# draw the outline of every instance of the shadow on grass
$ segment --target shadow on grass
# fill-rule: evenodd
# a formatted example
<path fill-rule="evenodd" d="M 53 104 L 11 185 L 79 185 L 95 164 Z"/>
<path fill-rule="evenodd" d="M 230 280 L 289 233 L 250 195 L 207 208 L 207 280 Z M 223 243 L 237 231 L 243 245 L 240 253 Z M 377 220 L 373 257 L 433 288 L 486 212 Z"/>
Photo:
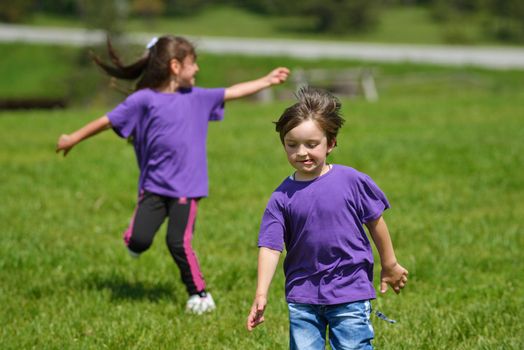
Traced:
<path fill-rule="evenodd" d="M 111 293 L 111 301 L 134 300 L 147 300 L 153 302 L 157 302 L 164 299 L 168 299 L 172 301 L 176 301 L 175 288 L 170 283 L 153 283 L 148 281 L 144 282 L 140 281 L 131 281 L 121 275 L 113 275 L 115 274 L 107 276 L 101 275 L 92 275 L 86 279 L 86 284 L 88 288 L 102 291 L 106 290 Z"/>

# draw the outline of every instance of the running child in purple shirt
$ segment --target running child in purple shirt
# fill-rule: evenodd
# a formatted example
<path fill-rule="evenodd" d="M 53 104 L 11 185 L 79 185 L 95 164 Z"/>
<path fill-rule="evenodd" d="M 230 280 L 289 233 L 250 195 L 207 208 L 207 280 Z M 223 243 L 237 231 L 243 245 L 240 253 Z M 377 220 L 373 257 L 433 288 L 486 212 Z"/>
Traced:
<path fill-rule="evenodd" d="M 124 233 L 124 241 L 131 255 L 137 257 L 151 246 L 154 236 L 166 217 L 169 218 L 166 241 L 169 250 L 178 267 L 189 296 L 186 306 L 187 311 L 198 314 L 214 310 L 215 304 L 207 290 L 197 258 L 191 244 L 199 199 L 208 196 L 208 182 L 206 145 L 208 122 L 222 120 L 224 115 L 224 102 L 250 95 L 276 84 L 284 82 L 288 78 L 289 70 L 281 67 L 258 79 L 237 84 L 227 88 L 206 89 L 194 86 L 198 68 L 194 46 L 184 38 L 166 35 L 151 41 L 143 57 L 128 66 L 124 66 L 108 41 L 109 54 L 114 65 L 108 65 L 94 55 L 93 60 L 112 77 L 137 81 L 135 91 L 108 114 L 89 123 L 73 133 L 61 135 L 55 150 L 66 155 L 77 143 L 111 127 L 119 137 L 132 139 L 140 172 L 138 183 L 138 204 L 128 229 Z"/>
<path fill-rule="evenodd" d="M 250 331 L 264 321 L 268 290 L 284 246 L 287 252 L 284 262 L 286 299 L 288 303 L 290 322 L 290 349 L 325 349 L 326 330 L 329 325 L 329 341 L 332 349 L 372 349 L 371 341 L 374 336 L 370 320 L 370 300 L 376 297 L 373 282 L 373 258 L 372 249 L 363 226 L 368 229 L 379 253 L 382 267 L 380 289 L 383 294 L 390 285 L 397 294 L 407 283 L 408 271 L 397 262 L 389 232 L 381 213 L 390 207 L 386 197 L 370 177 L 350 167 L 327 163 L 326 158 L 336 145 L 336 136 L 344 121 L 340 114 L 340 101 L 326 91 L 304 88 L 298 92 L 299 102 L 285 110 L 276 125 L 289 162 L 295 170 L 294 174 L 285 179 L 272 194 L 263 215 L 259 235 L 258 281 L 255 298 L 247 320 L 247 327 Z"/>

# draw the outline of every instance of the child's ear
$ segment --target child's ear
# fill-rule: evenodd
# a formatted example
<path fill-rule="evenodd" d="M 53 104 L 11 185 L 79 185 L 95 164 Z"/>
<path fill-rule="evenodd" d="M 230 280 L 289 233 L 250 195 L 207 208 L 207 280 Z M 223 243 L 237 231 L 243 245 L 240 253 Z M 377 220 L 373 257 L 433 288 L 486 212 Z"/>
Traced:
<path fill-rule="evenodd" d="M 182 66 L 182 64 L 176 59 L 172 59 L 170 62 L 171 73 L 175 75 L 178 75 Z"/>
<path fill-rule="evenodd" d="M 335 137 L 328 145 L 327 154 L 329 155 L 333 150 L 336 147 L 337 143 Z"/>

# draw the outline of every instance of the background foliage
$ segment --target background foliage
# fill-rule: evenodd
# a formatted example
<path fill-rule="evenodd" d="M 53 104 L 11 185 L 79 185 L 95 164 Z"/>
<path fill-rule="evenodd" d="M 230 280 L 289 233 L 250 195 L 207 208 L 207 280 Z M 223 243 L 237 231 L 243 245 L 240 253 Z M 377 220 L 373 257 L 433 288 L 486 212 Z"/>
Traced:
<path fill-rule="evenodd" d="M 430 10 L 433 20 L 445 25 L 444 38 L 449 43 L 469 43 L 475 40 L 470 34 L 470 30 L 463 25 L 465 21 L 483 28 L 483 36 L 498 41 L 512 43 L 524 43 L 524 3 L 519 0 L 408 0 L 263 0 L 257 1 L 223 0 L 217 1 L 195 0 L 88 0 L 21 0 L 19 1 L 5 1 L 0 4 L 0 20 L 11 22 L 21 22 L 29 20 L 35 13 L 75 17 L 81 17 L 87 26 L 101 28 L 114 32 L 121 30 L 122 21 L 129 18 L 145 18 L 149 19 L 161 17 L 191 17 L 199 14 L 208 7 L 225 6 L 243 9 L 262 16 L 306 16 L 313 19 L 314 24 L 311 31 L 337 34 L 367 32 L 375 30 L 387 12 L 396 8 L 425 8 Z"/>

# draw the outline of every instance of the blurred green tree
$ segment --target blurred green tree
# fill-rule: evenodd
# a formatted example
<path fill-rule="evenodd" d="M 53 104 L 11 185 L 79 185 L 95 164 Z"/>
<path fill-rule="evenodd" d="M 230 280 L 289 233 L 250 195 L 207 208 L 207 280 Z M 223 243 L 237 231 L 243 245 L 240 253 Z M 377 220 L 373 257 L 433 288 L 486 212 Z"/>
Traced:
<path fill-rule="evenodd" d="M 520 0 L 485 0 L 484 6 L 485 14 L 485 24 L 484 28 L 489 35 L 499 40 L 511 42 L 515 42 L 524 43 L 524 1 Z"/>
<path fill-rule="evenodd" d="M 21 22 L 29 15 L 32 8 L 34 4 L 34 0 L 18 0 L 14 1 L 2 0 L 0 3 L 0 21 L 3 21 L 11 23 Z"/>
<path fill-rule="evenodd" d="M 520 0 L 433 0 L 431 7 L 433 18 L 446 23 L 447 28 L 453 29 L 446 31 L 447 41 L 458 42 L 464 42 L 465 29 L 464 22 L 470 18 L 482 18 L 482 27 L 485 35 L 501 41 L 520 43 L 524 42 L 524 1 Z"/>
<path fill-rule="evenodd" d="M 74 16 L 78 14 L 79 10 L 79 0 L 35 0 L 35 9 L 40 12 L 49 13 L 68 16 Z"/>
<path fill-rule="evenodd" d="M 321 32 L 341 33 L 350 32 L 356 32 L 370 30 L 378 21 L 379 10 L 380 6 L 384 0 L 220 0 L 221 3 L 246 9 L 250 11 L 262 14 L 281 16 L 282 15 L 306 15 L 312 17 L 315 22 L 314 30 Z"/>
<path fill-rule="evenodd" d="M 131 14 L 136 15 L 143 17 L 156 17 L 165 14 L 167 7 L 166 0 L 132 0 L 130 4 L 130 10 Z"/>
<path fill-rule="evenodd" d="M 483 0 L 433 0 L 431 3 L 431 10 L 433 18 L 439 21 L 445 21 L 454 20 L 460 17 L 477 12 L 482 8 L 482 4 Z"/>
<path fill-rule="evenodd" d="M 249 11 L 254 12 L 260 14 L 281 14 L 284 12 L 289 12 L 289 9 L 283 7 L 286 5 L 287 1 L 269 0 L 220 0 L 225 4 L 245 9 Z"/>
<path fill-rule="evenodd" d="M 378 13 L 380 0 L 303 0 L 296 3 L 302 3 L 299 8 L 303 8 L 302 12 L 308 15 L 313 16 L 316 20 L 316 30 L 323 32 L 343 33 L 348 32 L 359 32 L 369 30 L 378 22 Z"/>
<path fill-rule="evenodd" d="M 195 14 L 202 10 L 206 6 L 212 2 L 205 0 L 166 0 L 166 15 L 183 16 L 187 16 Z"/>
<path fill-rule="evenodd" d="M 77 0 L 78 2 L 80 15 L 84 20 L 88 28 L 93 28 L 105 30 L 109 34 L 113 34 L 113 35 L 121 33 L 124 20 L 128 17 L 129 11 L 129 5 L 127 0 Z"/>

